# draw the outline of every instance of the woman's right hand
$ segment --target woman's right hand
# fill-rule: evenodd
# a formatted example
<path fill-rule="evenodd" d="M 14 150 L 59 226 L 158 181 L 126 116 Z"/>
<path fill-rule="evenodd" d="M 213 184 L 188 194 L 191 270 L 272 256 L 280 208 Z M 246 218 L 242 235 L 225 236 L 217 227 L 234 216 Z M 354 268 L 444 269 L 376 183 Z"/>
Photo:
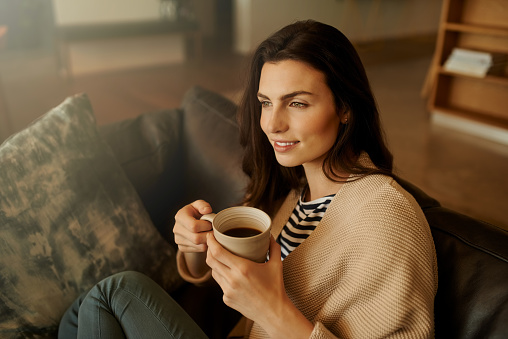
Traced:
<path fill-rule="evenodd" d="M 203 200 L 197 200 L 190 204 L 185 206 L 178 211 L 175 217 L 175 224 L 173 230 L 175 241 L 180 251 L 184 253 L 194 253 L 198 252 L 205 253 L 207 250 L 206 237 L 208 232 L 212 230 L 212 227 L 210 222 L 200 219 L 202 215 L 212 213 L 212 209 L 209 203 Z"/>

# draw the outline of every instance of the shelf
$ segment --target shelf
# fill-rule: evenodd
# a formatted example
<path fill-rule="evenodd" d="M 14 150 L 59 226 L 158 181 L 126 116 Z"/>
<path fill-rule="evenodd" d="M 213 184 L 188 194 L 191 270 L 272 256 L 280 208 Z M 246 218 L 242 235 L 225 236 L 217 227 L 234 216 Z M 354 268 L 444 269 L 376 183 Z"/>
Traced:
<path fill-rule="evenodd" d="M 431 94 L 428 99 L 428 109 L 432 112 L 438 111 L 457 116 L 464 119 L 468 119 L 473 123 L 482 123 L 508 130 L 508 67 L 498 70 L 493 74 L 488 74 L 484 77 L 479 77 L 446 70 L 442 67 L 446 62 L 455 48 L 460 48 L 490 53 L 499 53 L 508 55 L 508 7 L 505 0 L 444 0 L 443 4 L 435 55 L 425 85 L 426 92 Z"/>
<path fill-rule="evenodd" d="M 470 112 L 475 112 L 481 116 L 488 116 L 492 117 L 493 121 L 506 121 L 508 124 L 508 112 L 505 107 L 508 107 L 508 99 L 506 81 L 502 87 L 496 83 L 492 83 L 479 78 L 467 76 L 461 76 L 438 73 L 434 95 L 430 106 L 441 107 L 448 107 L 451 109 L 457 109 L 464 113 L 474 115 Z"/>
<path fill-rule="evenodd" d="M 472 120 L 469 116 L 465 117 L 455 112 L 457 111 L 450 112 L 442 109 L 438 109 L 432 112 L 431 121 L 433 125 L 434 125 L 461 132 L 487 140 L 503 145 L 508 146 L 508 129 L 492 124 L 488 124 L 482 121 L 478 121 Z"/>
<path fill-rule="evenodd" d="M 465 24 L 455 23 L 447 23 L 444 25 L 444 29 L 451 31 L 469 33 L 488 35 L 492 35 L 504 37 L 508 38 L 508 29 L 499 28 L 486 26 L 478 26 Z"/>
<path fill-rule="evenodd" d="M 488 27 L 486 26 L 473 26 L 462 24 L 450 23 L 446 23 L 442 31 L 443 39 L 445 40 L 445 44 L 448 48 L 457 47 L 495 53 L 503 53 L 508 54 L 508 29 Z"/>
<path fill-rule="evenodd" d="M 477 80 L 479 81 L 506 86 L 508 86 L 508 77 L 505 76 L 495 75 L 488 74 L 487 76 L 483 77 L 477 77 L 464 74 L 460 73 L 453 72 L 445 70 L 443 67 L 440 67 L 438 71 L 440 75 L 441 74 L 449 76 L 460 77 Z"/>
<path fill-rule="evenodd" d="M 459 107 L 439 105 L 435 105 L 431 107 L 433 112 L 440 112 L 444 113 L 464 119 L 474 121 L 479 123 L 493 126 L 508 130 L 508 120 L 495 118 L 487 114 L 483 114 L 478 112 L 465 109 Z"/>

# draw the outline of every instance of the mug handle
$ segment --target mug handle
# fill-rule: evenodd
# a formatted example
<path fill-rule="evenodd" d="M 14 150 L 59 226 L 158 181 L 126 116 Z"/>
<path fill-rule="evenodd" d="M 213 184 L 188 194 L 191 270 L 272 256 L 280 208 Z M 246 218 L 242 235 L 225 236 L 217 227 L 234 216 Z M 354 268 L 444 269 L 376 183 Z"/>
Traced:
<path fill-rule="evenodd" d="M 209 213 L 211 214 L 206 214 L 201 217 L 200 220 L 205 220 L 211 222 L 209 223 L 213 223 L 213 221 L 216 215 L 215 213 Z"/>

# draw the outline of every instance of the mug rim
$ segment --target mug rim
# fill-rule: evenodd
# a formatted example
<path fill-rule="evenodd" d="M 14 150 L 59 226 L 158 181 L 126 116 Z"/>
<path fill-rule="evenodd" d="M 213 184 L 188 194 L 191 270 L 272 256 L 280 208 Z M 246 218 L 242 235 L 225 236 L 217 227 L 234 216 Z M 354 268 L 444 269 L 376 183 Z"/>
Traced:
<path fill-rule="evenodd" d="M 231 239 L 235 239 L 238 241 L 242 241 L 242 239 L 252 239 L 258 237 L 264 236 L 266 232 L 271 232 L 272 222 L 271 218 L 267 213 L 260 209 L 255 207 L 247 206 L 234 206 L 225 209 L 218 212 L 213 219 L 212 225 L 213 229 L 219 233 L 223 236 Z M 257 212 L 255 213 L 260 213 L 265 220 L 268 221 L 268 226 L 260 233 L 252 236 L 246 237 L 238 237 L 227 235 L 220 230 L 215 226 L 215 219 L 220 215 L 225 213 L 222 212 L 227 212 L 231 210 L 237 210 L 240 209 L 244 209 L 253 210 Z M 225 231 L 232 229 L 230 228 Z"/>

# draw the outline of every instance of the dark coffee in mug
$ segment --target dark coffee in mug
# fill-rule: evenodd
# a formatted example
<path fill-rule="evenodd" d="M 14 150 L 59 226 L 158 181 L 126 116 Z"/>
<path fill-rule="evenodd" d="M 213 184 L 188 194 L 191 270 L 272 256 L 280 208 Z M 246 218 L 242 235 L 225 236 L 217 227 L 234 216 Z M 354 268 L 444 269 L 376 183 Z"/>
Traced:
<path fill-rule="evenodd" d="M 265 263 L 269 251 L 271 231 L 271 219 L 266 213 L 259 209 L 253 207 L 243 206 L 235 206 L 221 211 L 216 214 L 212 213 L 203 215 L 200 219 L 208 221 L 212 223 L 213 233 L 216 239 L 225 249 L 238 256 L 260 263 Z"/>
<path fill-rule="evenodd" d="M 222 233 L 228 236 L 242 238 L 250 237 L 258 235 L 262 233 L 260 230 L 248 227 L 239 227 L 237 228 L 233 228 L 228 230 Z"/>

